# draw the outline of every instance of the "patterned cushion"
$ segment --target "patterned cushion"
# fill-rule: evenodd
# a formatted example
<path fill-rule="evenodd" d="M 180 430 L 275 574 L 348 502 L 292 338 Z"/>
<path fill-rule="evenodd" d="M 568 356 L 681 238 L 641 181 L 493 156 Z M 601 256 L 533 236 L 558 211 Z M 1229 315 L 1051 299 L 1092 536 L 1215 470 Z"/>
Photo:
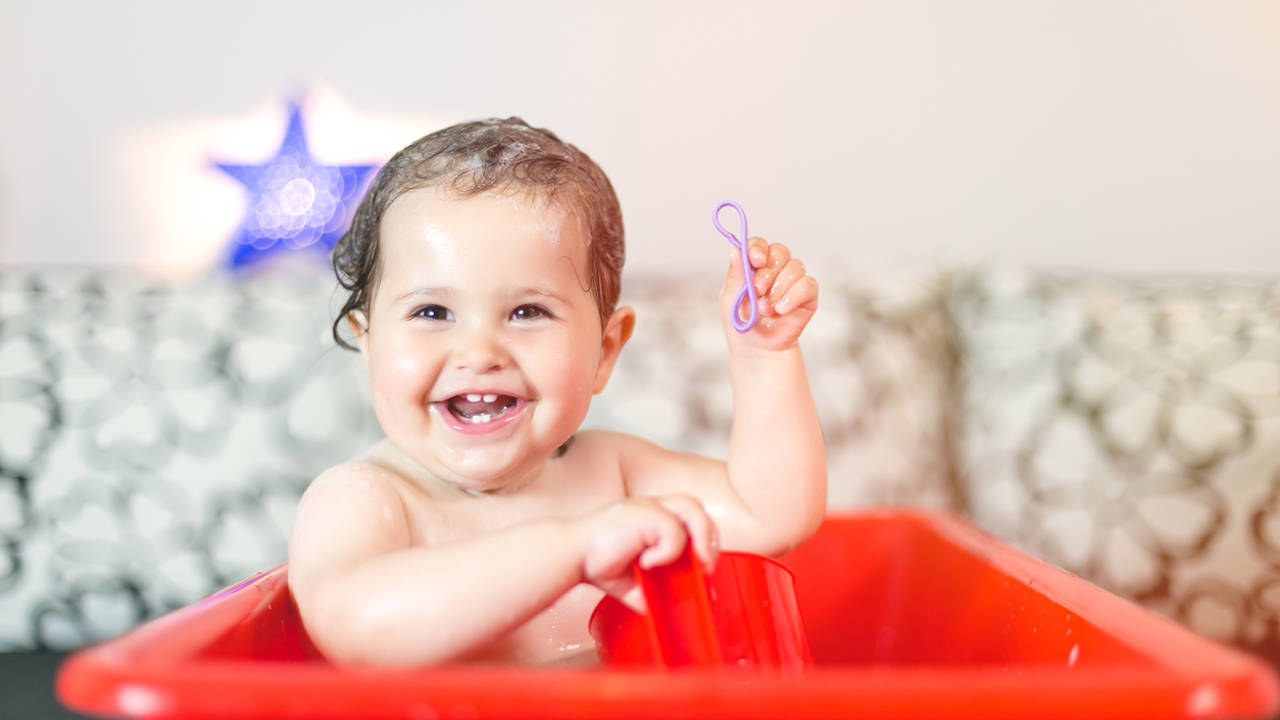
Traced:
<path fill-rule="evenodd" d="M 71 647 L 119 632 L 140 620 L 184 604 L 284 558 L 284 541 L 298 493 L 315 473 L 367 443 L 376 431 L 354 354 L 338 351 L 324 336 L 331 284 L 302 276 L 267 276 L 236 282 L 215 276 L 179 286 L 152 282 L 130 272 L 7 271 L 0 275 L 0 534 L 0 648 Z"/>
<path fill-rule="evenodd" d="M 329 335 L 329 312 L 337 300 L 330 277 L 275 273 L 238 279 L 218 276 L 180 283 L 153 282 L 133 272 L 12 269 L 0 270 L 0 648 L 73 647 L 109 636 L 283 560 L 297 495 L 320 470 L 357 452 L 378 437 L 358 356 L 335 347 Z M 833 506 L 897 501 L 947 506 L 957 497 L 947 462 L 945 327 L 935 281 L 873 287 L 824 279 L 823 307 L 805 336 L 806 355 L 828 442 Z M 623 299 L 639 309 L 638 329 L 605 393 L 594 402 L 586 424 L 631 431 L 677 449 L 724 456 L 731 407 L 723 342 L 715 310 L 715 286 L 627 278 Z"/>
<path fill-rule="evenodd" d="M 1280 661 L 1280 353 L 1280 283 L 1135 280 L 1047 276 L 989 268 L 957 275 L 948 294 L 960 364 L 958 375 L 960 429 L 957 462 L 967 479 L 965 503 L 980 525 L 1113 591 L 1148 605 L 1205 634 L 1237 643 Z"/>

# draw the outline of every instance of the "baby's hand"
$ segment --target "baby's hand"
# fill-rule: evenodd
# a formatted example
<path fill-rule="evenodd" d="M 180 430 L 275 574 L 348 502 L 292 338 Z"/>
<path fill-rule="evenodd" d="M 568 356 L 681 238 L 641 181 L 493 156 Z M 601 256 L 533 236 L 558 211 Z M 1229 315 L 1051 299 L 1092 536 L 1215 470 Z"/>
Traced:
<path fill-rule="evenodd" d="M 658 497 L 638 497 L 626 499 L 579 519 L 576 525 L 583 543 L 583 579 L 640 612 L 644 610 L 643 595 L 633 576 L 631 564 L 634 559 L 645 569 L 668 564 L 681 555 L 687 540 L 692 542 L 694 552 L 709 570 L 718 556 L 718 532 L 699 500 L 687 495 L 669 495 Z"/>
<path fill-rule="evenodd" d="M 780 350 L 792 347 L 816 310 L 818 294 L 817 280 L 807 274 L 803 263 L 792 255 L 783 243 L 770 243 L 759 237 L 750 237 L 748 246 L 750 262 L 754 271 L 754 286 L 758 296 L 758 321 L 750 331 L 742 335 L 732 328 L 732 313 L 737 312 L 744 318 L 748 316 L 745 297 L 741 307 L 733 307 L 743 282 L 741 251 L 736 247 L 730 247 L 730 266 L 720 297 L 722 315 L 731 346 L 742 342 L 761 349 Z M 742 340 L 733 340 L 738 335 Z"/>

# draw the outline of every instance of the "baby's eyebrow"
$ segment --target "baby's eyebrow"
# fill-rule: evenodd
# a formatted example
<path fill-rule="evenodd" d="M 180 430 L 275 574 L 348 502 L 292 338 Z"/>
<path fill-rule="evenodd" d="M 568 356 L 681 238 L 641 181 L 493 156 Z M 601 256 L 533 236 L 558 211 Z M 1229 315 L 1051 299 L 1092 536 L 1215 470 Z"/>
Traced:
<path fill-rule="evenodd" d="M 421 297 L 441 297 L 445 299 L 452 298 L 455 293 L 454 289 L 450 287 L 421 287 L 411 289 L 397 296 L 392 300 L 393 304 L 398 304 L 405 301 Z"/>
<path fill-rule="evenodd" d="M 517 294 L 522 295 L 535 295 L 542 296 L 564 302 L 563 296 L 551 289 L 547 288 L 529 286 L 517 289 Z"/>

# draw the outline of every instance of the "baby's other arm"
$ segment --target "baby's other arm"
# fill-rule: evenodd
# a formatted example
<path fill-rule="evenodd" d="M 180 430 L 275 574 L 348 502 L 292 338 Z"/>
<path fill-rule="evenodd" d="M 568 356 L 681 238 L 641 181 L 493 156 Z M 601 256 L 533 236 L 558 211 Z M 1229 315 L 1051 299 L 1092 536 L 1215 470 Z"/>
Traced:
<path fill-rule="evenodd" d="M 826 494 L 825 447 L 797 339 L 817 306 L 817 283 L 781 243 L 770 245 L 760 238 L 751 238 L 749 246 L 759 300 L 759 319 L 755 327 L 744 335 L 734 331 L 730 321 L 734 300 L 742 283 L 741 252 L 734 247 L 720 302 L 729 354 L 729 369 L 734 398 L 733 422 L 727 463 L 664 449 L 639 439 L 615 434 L 629 493 L 639 495 L 687 492 L 699 498 L 717 525 L 724 548 L 776 556 L 789 550 L 813 534 L 825 514 Z"/>
<path fill-rule="evenodd" d="M 734 247 L 730 254 L 730 265 L 721 294 L 723 326 L 729 351 L 729 369 L 734 398 L 734 408 L 727 471 L 735 491 L 780 550 L 785 551 L 811 536 L 825 516 L 827 479 L 823 436 L 797 339 L 817 309 L 818 283 L 782 243 L 769 243 L 758 237 L 751 237 L 748 246 L 758 299 L 759 321 L 748 333 L 736 333 L 730 322 L 738 289 L 742 282 L 741 253 Z"/>
<path fill-rule="evenodd" d="M 433 546 L 414 545 L 403 504 L 388 470 L 355 461 L 332 469 L 317 478 L 301 500 L 289 544 L 289 584 L 305 625 L 319 649 L 333 662 L 375 665 L 420 665 L 455 659 L 492 642 L 526 622 L 579 582 L 589 582 L 635 606 L 641 603 L 630 574 L 630 562 L 638 557 L 643 565 L 663 564 L 675 558 L 684 546 L 687 526 L 703 559 L 714 556 L 710 534 L 713 530 L 697 502 L 679 498 L 624 501 L 577 518 L 539 520 Z"/>

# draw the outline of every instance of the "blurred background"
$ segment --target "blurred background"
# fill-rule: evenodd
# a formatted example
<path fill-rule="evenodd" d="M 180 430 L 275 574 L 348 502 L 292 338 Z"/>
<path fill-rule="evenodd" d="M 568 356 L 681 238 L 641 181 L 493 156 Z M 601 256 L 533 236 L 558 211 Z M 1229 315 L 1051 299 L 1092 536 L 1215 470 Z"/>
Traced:
<path fill-rule="evenodd" d="M 958 513 L 998 536 L 1202 633 L 1280 662 L 1280 92 L 1280 5 L 1274 2 L 1002 1 L 500 2 L 233 0 L 212 3 L 0 1 L 0 717 L 57 717 L 49 684 L 62 653 L 111 636 L 283 560 L 296 497 L 315 474 L 378 438 L 358 360 L 326 336 L 338 298 L 323 258 L 377 165 L 418 136 L 464 119 L 517 114 L 581 147 L 605 169 L 620 195 L 629 242 L 622 298 L 640 311 L 637 333 L 586 425 L 622 429 L 689 452 L 723 455 L 732 406 L 715 303 L 726 251 L 708 216 L 722 199 L 743 204 L 753 233 L 789 243 L 823 283 L 822 309 L 802 339 L 827 442 L 833 509 L 910 504 Z"/>

